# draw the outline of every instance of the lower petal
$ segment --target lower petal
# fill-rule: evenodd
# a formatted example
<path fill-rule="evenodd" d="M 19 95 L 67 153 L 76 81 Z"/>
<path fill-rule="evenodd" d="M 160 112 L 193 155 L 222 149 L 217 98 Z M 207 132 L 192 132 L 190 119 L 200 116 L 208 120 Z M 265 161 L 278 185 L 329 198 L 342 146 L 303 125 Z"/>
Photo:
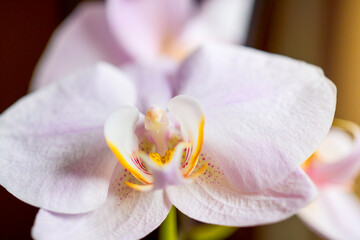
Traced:
<path fill-rule="evenodd" d="M 73 215 L 63 214 L 58 214 L 43 210 L 40 210 L 36 218 L 32 231 L 32 236 L 36 239 L 85 239 L 89 240 L 94 239 L 139 239 L 145 236 L 157 228 L 166 217 L 171 207 L 171 205 L 164 195 L 163 191 L 155 191 L 146 193 L 135 191 L 125 185 L 125 181 L 134 181 L 133 176 L 120 165 L 118 165 L 113 175 L 107 200 L 102 207 L 90 213 Z"/>
<path fill-rule="evenodd" d="M 233 226 L 251 226 L 276 222 L 287 218 L 294 214 L 298 209 L 303 207 L 314 198 L 316 191 L 314 186 L 306 175 L 299 169 L 295 171 L 283 181 L 272 188 L 258 193 L 249 194 L 241 192 L 230 186 L 222 170 L 216 165 L 209 163 L 207 168 L 203 175 L 197 178 L 196 183 L 174 187 L 169 187 L 165 190 L 171 202 L 182 212 L 188 216 L 195 219 L 206 223 Z"/>

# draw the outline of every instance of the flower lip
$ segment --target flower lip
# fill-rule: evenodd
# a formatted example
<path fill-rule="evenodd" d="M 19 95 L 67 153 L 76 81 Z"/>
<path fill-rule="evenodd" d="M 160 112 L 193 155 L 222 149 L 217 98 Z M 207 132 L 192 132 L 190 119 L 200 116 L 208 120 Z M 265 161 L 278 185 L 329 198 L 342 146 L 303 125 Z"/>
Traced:
<path fill-rule="evenodd" d="M 123 107 L 114 112 L 106 122 L 104 130 L 106 141 L 118 160 L 139 182 L 127 182 L 126 184 L 136 190 L 143 191 L 148 191 L 152 189 L 164 188 L 167 185 L 176 185 L 185 183 L 193 179 L 205 170 L 206 165 L 202 166 L 196 173 L 192 173 L 196 166 L 202 148 L 205 119 L 202 107 L 198 101 L 186 96 L 178 96 L 170 100 L 168 107 L 170 112 L 177 119 L 171 119 L 177 123 L 170 122 L 165 112 L 156 106 L 151 106 L 146 113 L 143 120 L 143 124 L 137 125 L 139 121 L 139 111 L 135 108 L 127 107 Z M 142 131 L 136 131 L 137 127 L 141 127 Z"/>

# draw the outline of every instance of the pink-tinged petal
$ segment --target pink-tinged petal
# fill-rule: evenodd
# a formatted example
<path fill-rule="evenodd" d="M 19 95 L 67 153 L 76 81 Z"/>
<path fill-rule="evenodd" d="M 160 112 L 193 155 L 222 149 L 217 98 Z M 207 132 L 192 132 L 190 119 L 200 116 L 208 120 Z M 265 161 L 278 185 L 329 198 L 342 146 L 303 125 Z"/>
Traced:
<path fill-rule="evenodd" d="M 167 59 L 160 59 L 155 61 L 150 64 L 128 64 L 121 67 L 122 70 L 132 79 L 138 90 L 139 99 L 138 99 L 137 106 L 142 113 L 146 112 L 150 106 L 155 104 L 165 109 L 169 100 L 170 100 L 173 95 L 173 85 L 174 73 L 178 66 L 175 62 Z"/>
<path fill-rule="evenodd" d="M 119 164 L 114 173 L 106 202 L 98 209 L 90 213 L 75 215 L 58 214 L 50 212 L 44 210 L 40 210 L 36 218 L 32 231 L 32 236 L 36 239 L 60 239 L 85 239 L 89 240 L 108 239 L 139 239 L 145 236 L 158 227 L 167 215 L 172 205 L 161 190 L 149 192 L 138 192 L 125 185 L 124 180 L 129 181 L 134 177 L 121 166 Z"/>
<path fill-rule="evenodd" d="M 82 3 L 59 27 L 53 35 L 35 71 L 31 85 L 32 90 L 37 89 L 51 82 L 70 74 L 79 69 L 96 63 L 102 61 L 117 65 L 123 62 L 128 58 L 121 49 L 111 35 L 107 22 L 105 14 L 105 7 L 103 3 L 95 2 L 90 3 Z"/>
<path fill-rule="evenodd" d="M 180 85 L 178 94 L 190 95 L 199 100 L 205 110 L 206 122 L 203 150 L 213 156 L 214 160 L 226 171 L 231 182 L 243 192 L 254 192 L 270 187 L 283 179 L 314 152 L 329 131 L 333 118 L 336 100 L 336 88 L 324 75 L 321 69 L 300 61 L 239 46 L 209 44 L 200 49 L 187 59 L 181 68 L 178 78 Z"/>
<path fill-rule="evenodd" d="M 236 43 L 245 44 L 246 42 L 253 10 L 254 0 L 205 0 L 197 15 L 190 20 L 184 28 L 180 41 L 186 46 L 192 49 L 199 46 L 202 43 L 213 40 Z"/>
<path fill-rule="evenodd" d="M 178 34 L 187 18 L 192 13 L 193 4 L 191 0 L 141 0 L 137 1 L 117 0 L 107 0 L 106 4 L 108 21 L 114 37 L 128 52 L 135 60 L 148 62 L 159 56 L 167 43 Z"/>
<path fill-rule="evenodd" d="M 298 214 L 299 216 L 309 227 L 320 235 L 328 239 L 342 239 L 355 240 L 360 239 L 360 230 L 359 226 L 360 220 L 360 203 L 356 196 L 344 188 L 336 187 L 330 187 L 320 190 L 318 199 L 302 210 Z"/>
<path fill-rule="evenodd" d="M 342 184 L 351 181 L 360 171 L 360 127 L 354 123 L 345 120 L 335 119 L 333 126 L 328 135 L 312 157 L 310 159 L 311 162 L 305 167 L 307 174 L 318 184 L 326 184 L 331 183 Z"/>
<path fill-rule="evenodd" d="M 86 69 L 56 83 L 32 93 L 21 99 L 1 115 L 0 120 L 0 183 L 11 193 L 20 199 L 32 205 L 56 212 L 69 213 L 77 213 L 86 212 L 97 208 L 105 201 L 112 173 L 117 162 L 114 156 L 107 146 L 103 134 L 103 127 L 106 119 L 110 113 L 120 106 L 125 105 L 134 105 L 136 100 L 136 93 L 134 87 L 121 72 L 108 64 L 99 64 L 91 68 Z"/>
<path fill-rule="evenodd" d="M 166 192 L 171 202 L 182 212 L 188 216 L 195 219 L 206 223 L 233 226 L 250 226 L 275 222 L 282 220 L 289 217 L 312 200 L 316 194 L 316 189 L 307 176 L 299 169 L 290 174 L 285 180 L 270 189 L 264 190 L 258 193 L 254 193 L 248 194 L 235 189 L 227 181 L 223 170 L 214 164 L 209 164 L 204 173 L 195 180 L 195 183 L 173 187 L 173 186 L 166 188 Z M 209 160 L 207 155 L 202 156 Z"/>

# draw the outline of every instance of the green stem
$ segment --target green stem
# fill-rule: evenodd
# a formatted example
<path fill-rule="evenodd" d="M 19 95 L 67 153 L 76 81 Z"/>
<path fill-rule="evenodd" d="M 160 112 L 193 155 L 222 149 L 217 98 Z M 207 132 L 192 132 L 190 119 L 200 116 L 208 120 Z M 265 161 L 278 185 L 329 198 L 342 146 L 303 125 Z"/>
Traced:
<path fill-rule="evenodd" d="M 208 240 L 206 239 L 226 239 L 236 232 L 238 228 L 234 227 L 220 226 L 218 225 L 200 224 L 196 226 L 186 234 L 185 239 Z"/>
<path fill-rule="evenodd" d="M 177 240 L 177 223 L 176 208 L 173 206 L 170 211 L 167 217 L 164 221 L 160 227 L 160 240 Z"/>

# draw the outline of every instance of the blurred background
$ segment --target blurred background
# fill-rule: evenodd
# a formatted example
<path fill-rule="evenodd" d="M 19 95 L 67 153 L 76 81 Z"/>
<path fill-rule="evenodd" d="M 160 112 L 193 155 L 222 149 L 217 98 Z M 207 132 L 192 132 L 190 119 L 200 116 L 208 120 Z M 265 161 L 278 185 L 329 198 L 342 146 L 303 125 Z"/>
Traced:
<path fill-rule="evenodd" d="M 338 100 L 336 116 L 360 123 L 360 66 L 360 1 L 346 0 L 339 1 L 331 0 L 256 0 L 248 38 L 247 45 L 261 50 L 285 55 L 317 65 L 323 68 L 327 77 L 337 84 L 338 92 Z M 49 38 L 54 30 L 73 10 L 80 0 L 52 0 L 36 1 L 0 0 L 0 113 L 27 93 L 29 81 L 35 66 L 43 51 Z M 0 239 L 30 239 L 30 231 L 37 209 L 22 202 L 11 195 L 4 188 L 0 187 Z M 309 231 L 296 216 L 283 222 L 265 226 L 239 229 L 230 239 L 321 239 Z M 156 232 L 147 237 L 147 239 L 156 238 Z"/>

